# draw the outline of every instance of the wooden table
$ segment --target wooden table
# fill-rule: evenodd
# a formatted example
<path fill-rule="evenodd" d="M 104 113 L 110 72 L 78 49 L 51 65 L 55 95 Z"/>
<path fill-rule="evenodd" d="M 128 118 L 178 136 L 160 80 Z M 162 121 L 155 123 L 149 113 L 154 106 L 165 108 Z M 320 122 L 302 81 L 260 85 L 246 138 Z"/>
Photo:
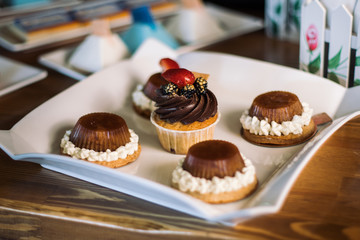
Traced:
<path fill-rule="evenodd" d="M 261 216 L 246 221 L 233 228 L 211 223 L 117 192 L 80 180 L 45 169 L 38 165 L 26 162 L 16 162 L 0 151 L 0 239 L 181 239 L 360 239 L 360 116 L 350 121 L 331 136 L 312 158 L 296 181 L 280 211 L 275 214 Z M 8 129 L 34 108 L 77 82 L 48 68 L 48 75 L 45 79 L 0 98 L 0 129 Z M 298 44 L 267 38 L 263 31 L 258 31 L 205 48 L 208 50 L 234 54 L 262 60 L 297 68 L 298 64 Z M 15 53 L 0 49 L 0 54 L 42 68 L 37 62 L 37 56 L 60 46 L 51 48 Z"/>

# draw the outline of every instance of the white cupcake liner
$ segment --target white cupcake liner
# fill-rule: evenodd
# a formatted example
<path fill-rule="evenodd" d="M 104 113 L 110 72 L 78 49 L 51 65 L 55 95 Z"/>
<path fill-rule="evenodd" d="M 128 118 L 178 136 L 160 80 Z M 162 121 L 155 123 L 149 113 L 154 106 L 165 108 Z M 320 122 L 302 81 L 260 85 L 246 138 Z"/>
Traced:
<path fill-rule="evenodd" d="M 219 112 L 215 122 L 208 126 L 204 128 L 193 130 L 184 131 L 178 130 L 173 130 L 162 127 L 157 124 L 154 119 L 155 114 L 153 111 L 150 119 L 152 123 L 156 128 L 156 131 L 160 142 L 163 148 L 169 152 L 177 154 L 186 154 L 189 148 L 193 145 L 199 142 L 213 139 L 214 131 L 216 125 L 220 119 L 220 114 Z"/>

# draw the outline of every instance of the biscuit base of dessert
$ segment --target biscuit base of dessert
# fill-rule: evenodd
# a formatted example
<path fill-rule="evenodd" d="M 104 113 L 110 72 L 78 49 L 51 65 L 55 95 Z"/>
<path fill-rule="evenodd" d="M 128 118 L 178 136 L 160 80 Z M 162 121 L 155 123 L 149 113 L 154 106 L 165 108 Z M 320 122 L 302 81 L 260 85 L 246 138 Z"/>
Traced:
<path fill-rule="evenodd" d="M 183 192 L 190 195 L 205 202 L 213 204 L 217 204 L 233 202 L 239 200 L 240 200 L 248 196 L 254 191 L 255 191 L 258 183 L 256 175 L 254 175 L 254 181 L 248 185 L 244 187 L 237 190 L 227 192 L 217 193 L 201 193 L 197 191 L 192 192 L 192 191 Z M 174 183 L 173 182 L 173 187 L 177 189 L 179 189 L 178 184 Z"/>
<path fill-rule="evenodd" d="M 243 128 L 241 128 L 241 134 L 245 139 L 246 140 L 252 143 L 260 145 L 277 146 L 290 146 L 302 143 L 306 141 L 310 138 L 316 133 L 317 127 L 312 118 L 310 122 L 307 126 L 303 126 L 303 130 L 302 134 L 291 134 L 278 136 L 266 135 L 257 135 L 250 133 L 250 131 Z"/>
<path fill-rule="evenodd" d="M 141 150 L 141 146 L 142 145 L 138 144 L 138 148 L 133 154 L 129 155 L 124 159 L 122 158 L 117 159 L 119 160 L 109 161 L 90 161 L 83 159 L 79 159 L 81 160 L 93 163 L 104 166 L 112 168 L 116 168 L 121 167 L 130 163 L 134 161 L 139 157 Z M 63 155 L 70 156 L 64 153 L 63 152 L 63 148 L 61 148 L 61 152 Z"/>
<path fill-rule="evenodd" d="M 135 112 L 142 117 L 149 119 L 151 115 L 151 110 L 147 109 L 144 109 L 133 103 L 132 105 Z"/>

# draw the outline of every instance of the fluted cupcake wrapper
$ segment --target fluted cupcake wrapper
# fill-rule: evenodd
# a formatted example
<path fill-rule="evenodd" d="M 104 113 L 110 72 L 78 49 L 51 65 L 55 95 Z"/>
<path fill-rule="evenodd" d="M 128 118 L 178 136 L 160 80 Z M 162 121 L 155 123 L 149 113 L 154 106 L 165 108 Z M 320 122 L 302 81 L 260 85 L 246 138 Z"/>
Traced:
<path fill-rule="evenodd" d="M 156 131 L 160 142 L 163 148 L 169 152 L 177 154 L 186 154 L 191 146 L 199 142 L 213 139 L 214 131 L 216 125 L 220 119 L 220 113 L 218 113 L 218 116 L 215 122 L 208 126 L 204 128 L 195 130 L 184 131 L 167 129 L 157 124 L 154 119 L 154 111 L 151 116 L 151 120 L 152 124 L 156 127 Z"/>

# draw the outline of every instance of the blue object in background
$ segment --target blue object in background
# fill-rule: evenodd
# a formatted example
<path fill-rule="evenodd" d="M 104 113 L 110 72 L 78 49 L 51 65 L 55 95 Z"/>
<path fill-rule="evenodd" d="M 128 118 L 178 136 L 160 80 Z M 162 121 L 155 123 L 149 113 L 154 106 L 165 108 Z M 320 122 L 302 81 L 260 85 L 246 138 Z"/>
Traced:
<path fill-rule="evenodd" d="M 174 49 L 178 48 L 180 46 L 177 42 L 166 30 L 161 24 L 155 22 L 151 14 L 150 10 L 148 6 L 140 6 L 132 9 L 131 13 L 133 21 L 133 23 L 129 29 L 120 35 L 123 40 L 127 46 L 130 52 L 132 53 L 142 44 L 144 40 L 151 37 L 156 39 L 160 41 Z"/>

